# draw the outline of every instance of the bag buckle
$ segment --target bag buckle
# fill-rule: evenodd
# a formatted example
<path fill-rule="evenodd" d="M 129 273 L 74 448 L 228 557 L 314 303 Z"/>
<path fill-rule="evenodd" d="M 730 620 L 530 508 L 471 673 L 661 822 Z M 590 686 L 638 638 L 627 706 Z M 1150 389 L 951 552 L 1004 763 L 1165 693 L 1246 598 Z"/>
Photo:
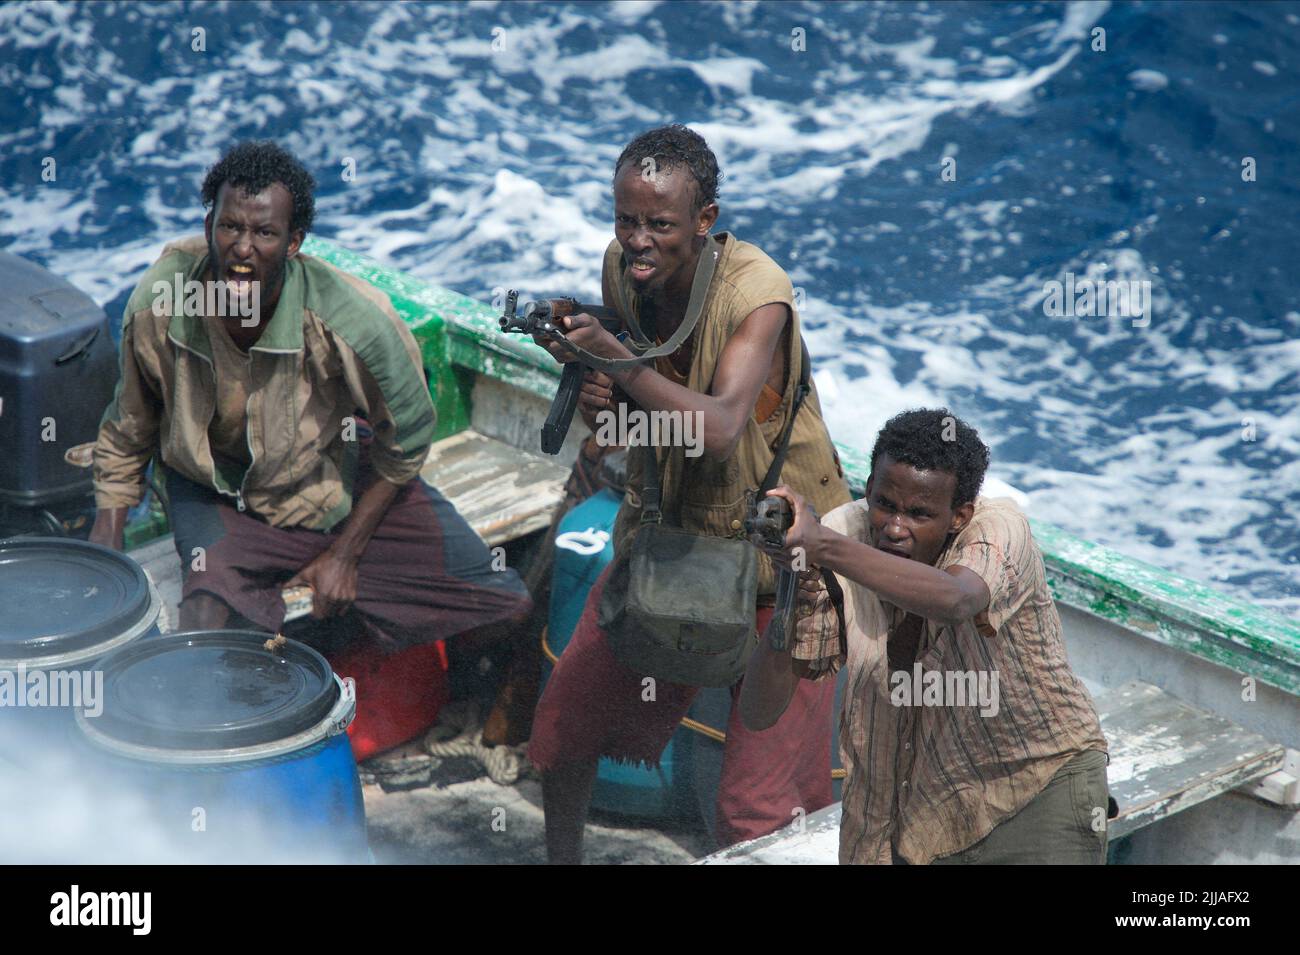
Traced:
<path fill-rule="evenodd" d="M 642 503 L 641 524 L 660 523 L 663 518 L 660 511 L 661 495 L 660 489 L 647 487 L 642 490 Z"/>

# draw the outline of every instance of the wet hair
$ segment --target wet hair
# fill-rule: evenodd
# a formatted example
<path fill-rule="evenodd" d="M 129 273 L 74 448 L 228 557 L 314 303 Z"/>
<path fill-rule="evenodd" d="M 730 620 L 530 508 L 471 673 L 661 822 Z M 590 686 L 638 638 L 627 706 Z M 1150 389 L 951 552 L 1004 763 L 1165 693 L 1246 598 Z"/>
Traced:
<path fill-rule="evenodd" d="M 952 504 L 953 509 L 976 499 L 990 459 L 989 451 L 976 431 L 945 408 L 907 410 L 891 418 L 880 431 L 871 453 L 871 466 L 873 474 L 879 457 L 883 455 L 922 471 L 940 471 L 954 474 L 957 479 Z"/>
<path fill-rule="evenodd" d="M 231 147 L 208 172 L 200 189 L 204 208 L 214 207 L 222 184 L 241 188 L 247 195 L 257 195 L 277 181 L 288 190 L 292 201 L 290 231 L 308 232 L 314 220 L 314 198 L 315 180 L 297 158 L 272 141 L 246 141 Z"/>
<path fill-rule="evenodd" d="M 715 155 L 700 135 L 680 123 L 647 130 L 636 137 L 623 149 L 616 163 L 614 173 L 616 179 L 624 163 L 630 163 L 639 168 L 645 157 L 653 158 L 656 164 L 668 169 L 684 167 L 695 181 L 696 189 L 693 211 L 698 212 L 707 205 L 717 201 L 719 181 L 722 177 Z"/>

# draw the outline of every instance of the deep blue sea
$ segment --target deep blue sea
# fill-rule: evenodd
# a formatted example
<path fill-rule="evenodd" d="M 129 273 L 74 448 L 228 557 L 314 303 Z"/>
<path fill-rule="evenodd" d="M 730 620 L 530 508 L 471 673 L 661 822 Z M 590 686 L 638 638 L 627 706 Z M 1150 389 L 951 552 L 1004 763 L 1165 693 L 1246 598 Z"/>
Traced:
<path fill-rule="evenodd" d="M 7 4 L 0 8 L 0 245 L 62 273 L 118 314 L 131 287 L 168 238 L 201 230 L 200 179 L 222 148 L 242 138 L 276 138 L 300 155 L 319 179 L 317 232 L 430 280 L 487 300 L 498 286 L 598 296 L 601 253 L 612 233 L 610 179 L 619 149 L 642 128 L 680 120 L 706 136 L 724 169 L 719 226 L 761 246 L 789 271 L 797 288 L 829 422 L 839 440 L 868 447 L 879 424 L 902 407 L 944 403 L 978 427 L 993 449 L 993 474 L 1027 493 L 1031 515 L 1293 615 L 1300 611 L 1300 11 L 1298 3 L 650 3 L 183 3 Z M 1046 314 L 1045 283 L 1075 278 L 1151 283 L 1148 316 Z"/>

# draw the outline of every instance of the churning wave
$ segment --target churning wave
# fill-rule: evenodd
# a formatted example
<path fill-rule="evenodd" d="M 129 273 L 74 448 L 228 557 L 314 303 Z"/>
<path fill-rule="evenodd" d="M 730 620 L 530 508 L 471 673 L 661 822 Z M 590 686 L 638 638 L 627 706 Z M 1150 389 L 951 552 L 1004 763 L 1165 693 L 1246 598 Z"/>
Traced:
<path fill-rule="evenodd" d="M 201 228 L 197 183 L 222 148 L 241 138 L 276 137 L 300 155 L 319 177 L 318 232 L 422 277 L 486 300 L 502 286 L 598 296 L 600 255 L 611 233 L 611 167 L 625 141 L 651 124 L 686 121 L 709 139 L 725 172 L 720 226 L 762 246 L 788 269 L 798 289 L 831 425 L 839 440 L 866 447 L 887 416 L 907 406 L 944 403 L 976 425 L 994 449 L 994 474 L 1027 492 L 1033 516 L 1289 613 L 1300 609 L 1300 306 L 1292 275 L 1300 234 L 1296 173 L 1300 5 L 1272 4 L 708 4 L 638 2 L 606 5 L 118 4 L 0 6 L 0 246 L 46 263 L 118 313 L 132 284 L 168 238 Z M 1045 285 L 1066 278 L 1150 283 L 1150 319 L 1047 315 Z"/>

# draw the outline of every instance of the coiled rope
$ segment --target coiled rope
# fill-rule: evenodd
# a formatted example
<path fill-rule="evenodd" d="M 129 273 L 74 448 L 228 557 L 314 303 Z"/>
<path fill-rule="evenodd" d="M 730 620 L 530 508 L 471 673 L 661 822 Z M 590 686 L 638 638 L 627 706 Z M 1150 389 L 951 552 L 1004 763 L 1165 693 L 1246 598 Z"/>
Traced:
<path fill-rule="evenodd" d="M 428 754 L 439 757 L 469 757 L 482 765 L 493 782 L 503 786 L 512 785 L 531 768 L 525 754 L 526 744 L 513 747 L 505 745 L 485 746 L 482 741 L 482 724 L 478 718 L 477 707 L 472 705 L 459 711 L 453 706 L 444 708 L 443 717 L 426 738 L 423 747 Z M 449 738 L 440 738 L 449 731 L 457 734 Z"/>

